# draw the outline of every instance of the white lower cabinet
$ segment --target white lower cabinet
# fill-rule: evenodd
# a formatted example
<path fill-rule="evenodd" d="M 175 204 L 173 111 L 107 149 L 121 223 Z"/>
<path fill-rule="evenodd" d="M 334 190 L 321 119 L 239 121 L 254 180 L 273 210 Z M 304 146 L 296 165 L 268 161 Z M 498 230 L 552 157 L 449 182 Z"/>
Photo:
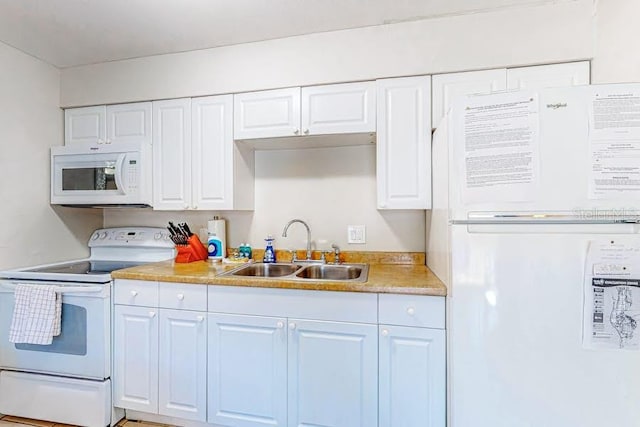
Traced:
<path fill-rule="evenodd" d="M 159 395 L 158 414 L 200 421 L 206 421 L 206 376 L 207 332 L 206 313 L 182 310 L 172 310 L 160 309 L 159 372 L 158 377 Z"/>
<path fill-rule="evenodd" d="M 138 410 L 148 412 L 157 413 L 158 409 L 158 325 L 157 308 L 117 305 L 114 311 L 115 315 L 114 324 L 114 376 L 113 380 L 114 390 L 114 406 L 122 408 Z"/>
<path fill-rule="evenodd" d="M 200 303 L 206 301 L 206 287 L 200 286 L 162 283 L 160 288 L 156 282 L 117 280 L 115 285 L 114 332 L 114 406 L 121 408 L 197 421 L 206 421 L 207 324 L 205 311 L 188 310 L 203 307 Z M 122 300 L 137 305 L 121 305 Z"/>
<path fill-rule="evenodd" d="M 379 311 L 379 427 L 446 427 L 446 347 L 445 324 L 445 297 L 439 297 L 406 295 L 380 294 L 378 303 Z"/>
<path fill-rule="evenodd" d="M 175 423 L 182 419 L 218 427 L 446 427 L 445 303 L 443 297 L 198 285 L 117 280 L 115 285 L 114 352 L 114 406 L 141 412 L 151 421 Z"/>
<path fill-rule="evenodd" d="M 367 427 L 377 425 L 378 384 L 377 329 L 375 325 L 334 322 L 324 322 L 289 319 L 288 372 L 288 419 L 290 427 L 307 426 L 330 427 Z"/>
<path fill-rule="evenodd" d="M 286 319 L 282 318 L 255 316 L 246 316 L 209 313 L 208 370 L 208 422 L 231 427 L 269 426 L 286 427 L 287 393 L 287 346 Z"/>
<path fill-rule="evenodd" d="M 379 427 L 444 427 L 446 423 L 446 360 L 445 351 L 446 339 L 444 330 L 386 325 L 380 325 L 379 360 Z"/>

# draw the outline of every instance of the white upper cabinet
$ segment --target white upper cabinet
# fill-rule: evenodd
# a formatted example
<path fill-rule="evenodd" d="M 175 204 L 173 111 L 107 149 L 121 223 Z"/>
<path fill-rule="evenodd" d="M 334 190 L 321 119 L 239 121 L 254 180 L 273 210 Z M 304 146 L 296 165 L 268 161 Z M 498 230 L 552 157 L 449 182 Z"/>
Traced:
<path fill-rule="evenodd" d="M 254 209 L 254 153 L 249 149 L 234 143 L 232 131 L 233 111 L 233 95 L 192 98 L 192 208 L 203 210 Z"/>
<path fill-rule="evenodd" d="M 302 134 L 307 135 L 371 132 L 375 132 L 376 120 L 376 114 L 375 107 L 376 103 L 375 82 L 365 82 L 306 87 L 302 87 L 302 106 L 301 110 L 302 116 Z"/>
<path fill-rule="evenodd" d="M 119 104 L 115 105 L 74 108 L 65 110 L 65 144 L 83 143 L 92 144 L 106 144 L 122 142 L 151 142 L 151 102 L 140 102 L 142 103 Z"/>
<path fill-rule="evenodd" d="M 294 136 L 300 134 L 300 87 L 238 94 L 234 95 L 234 139 L 250 139 L 272 137 Z"/>
<path fill-rule="evenodd" d="M 85 143 L 90 144 L 104 143 L 106 140 L 106 106 L 89 107 L 66 109 L 64 113 L 65 117 L 65 144 Z"/>
<path fill-rule="evenodd" d="M 451 106 L 454 99 L 459 96 L 475 94 L 479 93 L 483 94 L 506 89 L 506 80 L 507 71 L 505 68 L 497 69 L 467 72 L 435 75 L 432 78 L 432 127 L 437 128 L 440 122 Z"/>
<path fill-rule="evenodd" d="M 429 209 L 431 205 L 431 92 L 431 81 L 430 76 L 412 77 L 377 80 L 377 150 L 376 155 L 377 171 L 376 172 L 378 209 Z"/>
<path fill-rule="evenodd" d="M 254 209 L 254 157 L 251 151 L 234 143 L 232 135 L 232 111 L 233 99 L 232 95 L 179 99 L 153 102 L 154 123 L 153 140 L 153 209 L 158 210 L 205 210 Z"/>
<path fill-rule="evenodd" d="M 139 142 L 152 143 L 151 126 L 152 106 L 151 102 L 141 102 L 128 104 L 110 105 L 106 107 L 107 143 L 124 142 Z"/>
<path fill-rule="evenodd" d="M 235 140 L 296 136 L 375 132 L 375 82 L 361 82 L 341 84 L 293 88 L 238 94 L 234 98 L 234 136 Z"/>
<path fill-rule="evenodd" d="M 507 70 L 507 89 L 536 89 L 554 87 L 585 85 L 590 83 L 590 65 L 589 61 L 582 61 L 569 63 L 513 68 Z"/>
<path fill-rule="evenodd" d="M 188 209 L 192 206 L 191 191 L 191 100 L 187 98 L 153 102 L 153 207 L 157 210 L 181 210 Z"/>
<path fill-rule="evenodd" d="M 433 92 L 432 103 L 433 107 L 432 116 L 432 127 L 437 128 L 441 120 L 447 112 L 456 97 L 474 94 L 481 94 L 504 90 L 533 89 L 581 85 L 590 84 L 590 67 L 588 61 L 577 62 L 524 67 L 518 68 L 503 68 L 469 72 L 441 74 L 432 76 Z"/>

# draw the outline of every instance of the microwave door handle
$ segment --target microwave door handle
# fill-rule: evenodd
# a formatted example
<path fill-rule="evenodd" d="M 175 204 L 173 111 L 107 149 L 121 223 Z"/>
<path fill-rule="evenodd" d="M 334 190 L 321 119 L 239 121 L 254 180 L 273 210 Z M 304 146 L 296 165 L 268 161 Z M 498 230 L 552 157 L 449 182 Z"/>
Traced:
<path fill-rule="evenodd" d="M 124 165 L 126 154 L 122 153 L 118 157 L 116 164 L 115 182 L 117 187 L 122 194 L 126 194 L 124 183 L 124 176 L 125 172 L 123 167 Z"/>

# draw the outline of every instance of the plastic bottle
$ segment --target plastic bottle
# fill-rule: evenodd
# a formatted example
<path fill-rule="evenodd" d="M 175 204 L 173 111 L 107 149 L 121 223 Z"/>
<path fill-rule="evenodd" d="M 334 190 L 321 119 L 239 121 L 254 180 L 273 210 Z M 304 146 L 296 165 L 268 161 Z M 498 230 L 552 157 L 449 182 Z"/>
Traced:
<path fill-rule="evenodd" d="M 241 244 L 238 249 L 240 257 L 250 259 L 252 258 L 252 250 L 248 243 L 241 243 Z"/>
<path fill-rule="evenodd" d="M 265 263 L 275 263 L 276 261 L 276 255 L 275 250 L 273 246 L 273 243 L 274 239 L 272 235 L 267 235 L 269 236 L 265 239 L 266 243 L 266 246 L 264 254 L 263 261 Z"/>
<path fill-rule="evenodd" d="M 215 215 L 213 220 L 208 221 L 207 230 L 208 228 L 208 247 L 209 259 L 222 260 L 226 255 L 226 227 L 225 220 Z"/>
<path fill-rule="evenodd" d="M 208 253 L 208 258 L 214 260 L 221 260 L 224 258 L 223 251 L 223 242 L 219 237 L 214 234 L 210 233 L 208 239 L 208 243 L 207 247 Z"/>

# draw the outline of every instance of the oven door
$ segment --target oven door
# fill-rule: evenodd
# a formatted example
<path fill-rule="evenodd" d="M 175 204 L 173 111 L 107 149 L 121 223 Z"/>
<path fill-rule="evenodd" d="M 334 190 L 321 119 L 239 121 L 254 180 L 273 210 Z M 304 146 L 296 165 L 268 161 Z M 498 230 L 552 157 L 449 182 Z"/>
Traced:
<path fill-rule="evenodd" d="M 30 372 L 38 372 L 73 377 L 103 380 L 110 377 L 110 294 L 111 284 L 94 284 L 1 280 L 0 285 L 0 368 Z M 61 334 L 53 339 L 51 345 L 17 344 L 9 342 L 9 334 L 14 308 L 14 288 L 19 283 L 45 284 L 59 286 L 62 293 L 62 319 Z"/>

